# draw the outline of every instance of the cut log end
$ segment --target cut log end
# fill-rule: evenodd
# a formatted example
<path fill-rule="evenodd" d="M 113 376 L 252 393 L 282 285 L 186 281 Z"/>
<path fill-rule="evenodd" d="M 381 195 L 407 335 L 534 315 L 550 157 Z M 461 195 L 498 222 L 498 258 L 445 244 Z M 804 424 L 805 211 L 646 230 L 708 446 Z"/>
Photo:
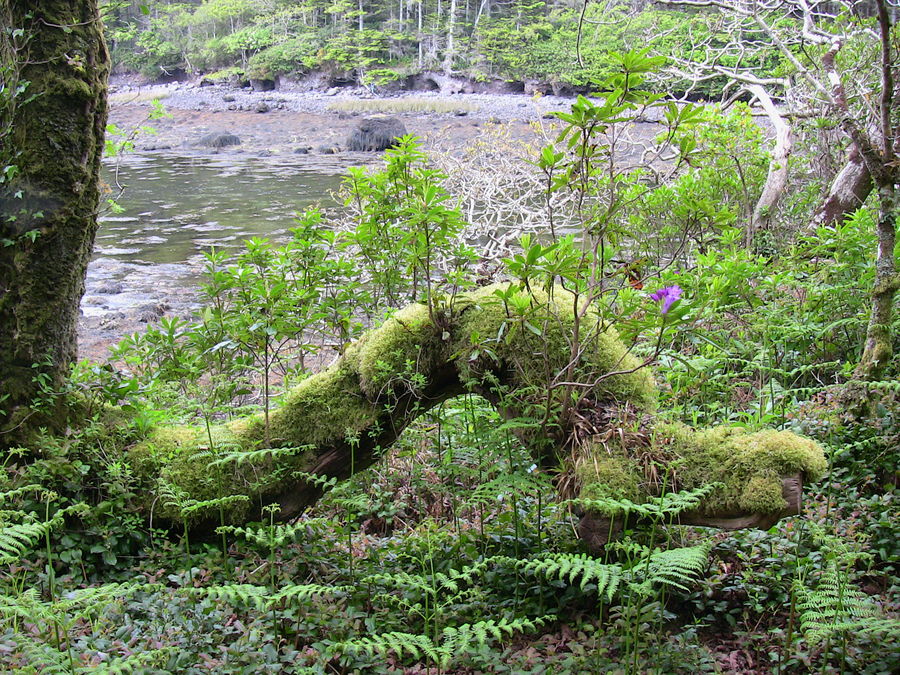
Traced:
<path fill-rule="evenodd" d="M 730 512 L 709 514 L 695 511 L 683 513 L 673 519 L 676 524 L 709 527 L 727 530 L 734 530 L 754 528 L 767 530 L 784 517 L 801 514 L 802 502 L 803 474 L 782 477 L 782 495 L 785 501 L 785 506 L 781 511 L 766 513 L 734 513 Z M 606 545 L 622 531 L 622 522 L 587 512 L 580 519 L 577 530 L 587 549 L 595 554 L 602 551 Z"/>

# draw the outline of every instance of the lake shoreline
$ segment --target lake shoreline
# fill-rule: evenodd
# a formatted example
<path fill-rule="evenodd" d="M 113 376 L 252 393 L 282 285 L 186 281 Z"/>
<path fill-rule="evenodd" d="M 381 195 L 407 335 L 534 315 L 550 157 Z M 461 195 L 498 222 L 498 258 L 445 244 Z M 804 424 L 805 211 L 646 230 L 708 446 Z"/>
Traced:
<path fill-rule="evenodd" d="M 138 87 L 115 87 L 110 106 L 110 120 L 133 144 L 120 160 L 107 159 L 107 164 L 126 163 L 150 156 L 161 158 L 212 157 L 240 166 L 262 161 L 286 164 L 333 162 L 342 167 L 380 163 L 382 153 L 350 153 L 342 150 L 347 136 L 370 112 L 329 110 L 329 106 L 364 100 L 343 94 L 332 96 L 319 92 L 256 92 L 229 87 L 176 84 Z M 90 265 L 79 325 L 79 359 L 106 361 L 109 347 L 127 335 L 143 330 L 164 316 L 189 318 L 199 302 L 198 293 L 184 289 L 177 279 L 202 272 L 195 261 L 155 268 L 152 273 L 131 263 L 100 255 Z M 524 95 L 472 94 L 450 95 L 418 92 L 394 97 L 390 100 L 452 101 L 453 105 L 442 104 L 443 112 L 405 112 L 394 115 L 402 120 L 408 132 L 421 138 L 428 151 L 462 153 L 469 144 L 500 124 L 510 139 L 541 144 L 551 110 L 568 109 L 563 99 L 548 97 L 533 99 Z M 217 132 L 236 134 L 242 143 L 224 148 L 201 147 L 196 143 L 203 135 Z M 145 295 L 120 282 L 123 273 L 133 276 L 147 275 Z M 160 119 L 148 119 L 152 101 L 158 95 L 168 114 Z M 128 188 L 116 199 L 127 204 Z M 255 112 L 261 103 L 268 107 L 267 112 Z"/>
<path fill-rule="evenodd" d="M 530 97 L 520 94 L 445 94 L 426 92 L 380 97 L 314 92 L 255 91 L 227 86 L 200 86 L 192 84 L 177 83 L 137 87 L 119 86 L 111 93 L 110 120 L 126 134 L 142 126 L 152 127 L 156 133 L 138 133 L 134 143 L 134 151 L 284 153 L 343 153 L 348 137 L 364 117 L 382 114 L 400 118 L 409 133 L 422 138 L 426 145 L 441 151 L 459 151 L 488 125 L 503 123 L 514 138 L 525 140 L 534 137 L 535 128 L 552 122 L 554 111 L 569 111 L 572 100 L 559 97 Z M 241 139 L 240 145 L 219 149 L 204 149 L 196 146 L 201 136 L 214 132 L 233 133 Z M 168 116 L 155 120 L 148 120 L 153 99 L 160 100 Z"/>

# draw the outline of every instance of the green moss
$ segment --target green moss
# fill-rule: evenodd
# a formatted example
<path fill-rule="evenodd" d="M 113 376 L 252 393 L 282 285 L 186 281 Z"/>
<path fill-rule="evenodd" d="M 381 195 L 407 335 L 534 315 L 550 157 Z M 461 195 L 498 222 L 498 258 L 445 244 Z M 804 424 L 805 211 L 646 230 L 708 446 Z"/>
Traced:
<path fill-rule="evenodd" d="M 486 287 L 468 295 L 463 299 L 478 308 L 463 312 L 453 350 L 457 355 L 457 366 L 463 378 L 481 382 L 499 366 L 508 366 L 514 373 L 514 386 L 526 388 L 546 386 L 547 380 L 564 371 L 572 357 L 575 320 L 571 294 L 557 287 L 552 297 L 540 290 L 532 291 L 531 307 L 524 317 L 513 317 L 495 291 L 505 291 L 512 284 L 504 283 Z M 580 382 L 591 382 L 610 372 L 636 370 L 600 380 L 592 393 L 597 400 L 619 403 L 629 402 L 644 410 L 655 410 L 657 395 L 656 385 L 648 368 L 638 368 L 639 360 L 629 353 L 612 326 L 601 327 L 600 317 L 590 310 L 581 320 L 579 328 L 583 344 L 582 357 L 572 376 Z"/>
<path fill-rule="evenodd" d="M 719 427 L 698 431 L 682 424 L 657 424 L 655 444 L 662 455 L 673 458 L 674 479 L 680 489 L 690 489 L 717 482 L 725 485 L 710 497 L 703 508 L 707 513 L 776 513 L 785 509 L 786 503 L 782 495 L 782 477 L 802 472 L 809 481 L 823 476 L 827 466 L 822 448 L 816 442 L 786 431 L 767 430 L 751 433 L 737 427 Z M 582 475 L 582 482 L 591 494 L 607 492 L 606 496 L 619 496 L 620 492 L 616 482 L 599 473 L 597 477 Z M 603 459 L 607 450 L 598 447 L 594 452 Z"/>
<path fill-rule="evenodd" d="M 408 380 L 411 375 L 419 373 L 428 375 L 434 371 L 440 363 L 443 351 L 439 332 L 431 320 L 427 306 L 420 304 L 413 304 L 397 312 L 380 327 L 366 334 L 353 349 L 358 356 L 359 385 L 369 398 L 378 399 L 396 382 L 402 379 Z"/>
<path fill-rule="evenodd" d="M 64 77 L 54 74 L 45 78 L 46 91 L 51 95 L 57 95 L 76 100 L 90 100 L 94 97 L 95 93 L 89 84 L 85 80 L 75 77 Z"/>
<path fill-rule="evenodd" d="M 786 504 L 782 492 L 782 481 L 777 477 L 760 475 L 751 477 L 744 486 L 736 500 L 738 506 L 750 513 L 777 513 L 784 510 Z"/>
<path fill-rule="evenodd" d="M 510 318 L 503 301 L 493 293 L 511 287 L 507 284 L 488 287 L 457 298 L 459 311 L 446 331 L 435 325 L 426 306 L 419 304 L 407 307 L 348 347 L 341 359 L 330 368 L 303 381 L 285 396 L 282 405 L 271 413 L 268 433 L 261 414 L 214 428 L 212 443 L 200 429 L 183 427 L 157 430 L 149 439 L 131 451 L 146 471 L 157 472 L 160 478 L 185 490 L 192 498 L 201 501 L 228 494 L 274 496 L 286 487 L 292 471 L 310 466 L 314 457 L 365 433 L 389 420 L 391 401 L 400 388 L 416 388 L 434 381 L 435 374 L 455 365 L 462 380 L 501 381 L 526 405 L 531 394 L 538 398 L 552 377 L 570 377 L 580 382 L 598 382 L 588 394 L 599 403 L 616 405 L 628 402 L 645 411 L 656 407 L 656 387 L 648 370 L 629 354 L 612 327 L 600 327 L 598 314 L 587 312 L 581 319 L 580 359 L 572 374 L 564 372 L 572 357 L 576 320 L 571 295 L 557 288 L 552 296 L 540 291 L 518 298 L 519 305 L 530 307 L 523 318 Z M 624 450 L 620 455 L 603 454 L 578 467 L 586 495 L 625 497 L 639 502 L 642 497 L 642 474 Z M 261 448 L 266 440 L 272 448 L 297 448 L 306 450 L 261 455 L 251 466 L 213 463 L 222 453 Z M 602 379 L 609 372 L 636 370 Z M 544 432 L 535 444 L 548 440 Z"/>
<path fill-rule="evenodd" d="M 192 427 L 181 426 L 177 427 L 158 427 L 152 430 L 147 438 L 130 449 L 128 453 L 133 466 L 138 470 L 139 474 L 155 480 L 164 466 L 170 461 L 181 454 L 184 448 L 196 447 L 199 441 L 199 429 Z"/>
<path fill-rule="evenodd" d="M 626 499 L 639 503 L 645 501 L 646 491 L 641 488 L 642 477 L 637 465 L 632 459 L 623 455 L 607 453 L 599 449 L 596 453 L 578 462 L 576 469 L 576 474 L 582 487 L 580 496 L 587 499 L 600 499 L 605 498 Z"/>
<path fill-rule="evenodd" d="M 311 445 L 316 446 L 335 442 L 358 433 L 372 425 L 377 418 L 378 408 L 361 394 L 359 386 L 359 376 L 355 370 L 354 358 L 347 362 L 341 361 L 324 371 L 305 380 L 287 394 L 281 407 L 270 415 L 270 436 L 273 444 L 295 447 Z M 249 422 L 244 422 L 232 428 L 239 429 L 243 441 L 261 441 L 263 437 L 262 419 L 258 416 Z"/>

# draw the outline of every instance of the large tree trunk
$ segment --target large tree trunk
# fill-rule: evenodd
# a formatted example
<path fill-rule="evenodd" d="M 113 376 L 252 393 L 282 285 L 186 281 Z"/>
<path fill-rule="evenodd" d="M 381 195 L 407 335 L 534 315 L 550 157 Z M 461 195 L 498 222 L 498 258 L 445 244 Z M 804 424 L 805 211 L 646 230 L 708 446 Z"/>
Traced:
<path fill-rule="evenodd" d="M 3 0 L 0 6 L 1 54 L 4 81 L 28 86 L 16 97 L 0 99 L 4 109 L 0 166 L 15 166 L 0 183 L 0 403 L 0 448 L 11 445 L 18 433 L 39 418 L 30 407 L 36 393 L 58 389 L 76 355 L 76 332 L 78 311 L 97 224 L 97 210 L 100 194 L 99 172 L 107 114 L 106 98 L 109 61 L 96 0 Z M 23 30 L 21 39 L 14 36 L 17 29 Z"/>
<path fill-rule="evenodd" d="M 867 328 L 867 333 L 862 356 L 854 371 L 854 378 L 866 380 L 876 380 L 880 378 L 893 355 L 893 344 L 891 328 L 894 298 L 900 287 L 900 274 L 898 274 L 895 256 L 896 234 L 896 211 L 899 206 L 895 187 L 892 182 L 879 186 L 879 195 L 880 207 L 877 227 L 878 247 L 876 262 L 875 282 L 871 297 L 871 311 Z"/>
<path fill-rule="evenodd" d="M 876 258 L 875 282 L 871 297 L 872 305 L 862 357 L 854 372 L 855 378 L 871 380 L 880 379 L 893 355 L 892 320 L 894 298 L 900 287 L 900 277 L 895 256 L 896 234 L 896 213 L 900 203 L 896 187 L 900 179 L 900 169 L 896 152 L 900 130 L 894 124 L 896 103 L 894 75 L 895 61 L 892 47 L 893 25 L 887 1 L 879 0 L 876 4 L 881 42 L 881 94 L 879 104 L 879 133 L 876 141 L 868 143 L 858 128 L 849 128 L 878 189 L 879 213 L 877 228 L 878 247 Z"/>

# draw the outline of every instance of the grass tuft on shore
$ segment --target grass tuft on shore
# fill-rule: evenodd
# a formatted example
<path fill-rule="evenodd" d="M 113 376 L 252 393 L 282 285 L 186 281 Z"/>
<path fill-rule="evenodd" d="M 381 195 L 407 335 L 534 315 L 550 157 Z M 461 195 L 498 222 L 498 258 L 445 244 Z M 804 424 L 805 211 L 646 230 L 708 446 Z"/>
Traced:
<path fill-rule="evenodd" d="M 155 100 L 160 100 L 170 97 L 169 92 L 157 91 L 119 92 L 110 94 L 109 99 L 109 103 L 115 105 L 141 105 L 148 104 Z"/>
<path fill-rule="evenodd" d="M 328 106 L 328 111 L 337 112 L 401 113 L 436 114 L 454 114 L 460 112 L 475 112 L 479 106 L 470 103 L 440 98 L 405 97 L 394 99 L 351 99 L 335 101 Z"/>

